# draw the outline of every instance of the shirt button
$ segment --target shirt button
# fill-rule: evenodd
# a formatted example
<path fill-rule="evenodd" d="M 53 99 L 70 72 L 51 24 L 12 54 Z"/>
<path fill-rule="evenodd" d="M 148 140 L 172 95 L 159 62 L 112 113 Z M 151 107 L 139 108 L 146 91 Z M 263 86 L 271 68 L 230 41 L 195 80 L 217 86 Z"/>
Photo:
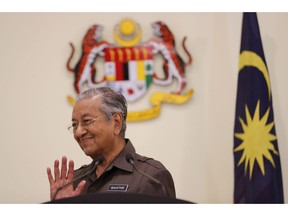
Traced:
<path fill-rule="evenodd" d="M 96 188 L 94 187 L 92 187 L 90 188 L 89 189 L 90 192 L 95 192 L 96 190 Z"/>

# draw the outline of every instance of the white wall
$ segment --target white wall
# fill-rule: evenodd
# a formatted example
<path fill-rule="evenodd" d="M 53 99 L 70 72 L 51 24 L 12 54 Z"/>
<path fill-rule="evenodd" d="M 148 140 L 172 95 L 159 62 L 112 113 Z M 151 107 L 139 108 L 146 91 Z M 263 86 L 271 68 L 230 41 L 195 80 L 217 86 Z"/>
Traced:
<path fill-rule="evenodd" d="M 181 45 L 182 38 L 187 35 L 187 46 L 193 57 L 193 64 L 187 68 L 188 89 L 194 89 L 194 95 L 186 104 L 180 105 L 163 104 L 160 116 L 156 119 L 144 122 L 128 123 L 127 134 L 139 153 L 160 160 L 171 172 L 174 178 L 178 198 L 198 203 L 233 203 L 233 135 L 238 65 L 242 19 L 242 13 L 217 13 L 4 13 L 0 13 L 0 96 L 2 103 L 0 110 L 0 129 L 1 133 L 0 150 L 0 168 L 1 172 L 0 185 L 0 203 L 41 203 L 49 200 L 49 186 L 46 174 L 46 166 L 53 166 L 53 161 L 64 155 L 75 160 L 76 168 L 91 161 L 81 151 L 71 135 L 66 129 L 69 122 L 72 108 L 65 99 L 67 95 L 75 95 L 73 87 L 73 74 L 68 72 L 65 65 L 70 52 L 69 42 L 73 42 L 76 48 L 73 64 L 79 60 L 82 37 L 92 24 L 100 24 L 104 26 L 103 38 L 113 42 L 113 27 L 126 17 L 132 18 L 142 26 L 144 41 L 152 37 L 151 22 L 161 20 L 167 24 L 173 32 L 177 43 L 177 49 L 183 58 L 187 58 Z M 274 112 L 282 165 L 282 170 L 286 203 L 288 199 L 288 188 L 286 184 L 288 179 L 288 155 L 287 137 L 288 131 L 287 68 L 288 33 L 287 29 L 288 13 L 258 13 L 258 17 L 264 49 L 270 75 L 274 105 Z M 148 107 L 149 94 L 130 107 Z M 152 92 L 156 90 L 169 91 L 169 87 L 152 86 L 149 91 Z"/>

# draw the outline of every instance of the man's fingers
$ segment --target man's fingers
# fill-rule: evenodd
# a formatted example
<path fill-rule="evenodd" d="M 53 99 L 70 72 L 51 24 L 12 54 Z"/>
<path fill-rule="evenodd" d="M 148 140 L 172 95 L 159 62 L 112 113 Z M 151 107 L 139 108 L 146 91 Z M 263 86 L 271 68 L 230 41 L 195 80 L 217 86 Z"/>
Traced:
<path fill-rule="evenodd" d="M 86 181 L 84 180 L 82 180 L 78 185 L 74 192 L 75 192 L 75 196 L 76 195 L 82 194 L 80 193 L 84 190 L 86 183 Z"/>
<path fill-rule="evenodd" d="M 66 177 L 67 171 L 67 159 L 64 155 L 62 158 L 61 174 L 61 179 L 66 179 L 67 175 Z"/>
<path fill-rule="evenodd" d="M 50 185 L 54 183 L 54 181 L 51 170 L 48 166 L 47 170 L 47 174 L 49 182 Z"/>
<path fill-rule="evenodd" d="M 55 181 L 59 179 L 60 177 L 59 164 L 59 160 L 55 160 L 54 163 L 54 173 Z"/>
<path fill-rule="evenodd" d="M 69 161 L 68 177 L 68 178 L 71 182 L 72 181 L 74 177 L 74 161 L 72 160 Z"/>

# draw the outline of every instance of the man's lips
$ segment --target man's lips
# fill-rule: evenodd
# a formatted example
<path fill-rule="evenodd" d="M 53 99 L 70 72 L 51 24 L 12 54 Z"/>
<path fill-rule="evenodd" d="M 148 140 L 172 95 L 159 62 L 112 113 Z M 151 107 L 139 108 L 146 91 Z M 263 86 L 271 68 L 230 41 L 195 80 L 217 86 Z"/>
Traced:
<path fill-rule="evenodd" d="M 92 137 L 84 137 L 79 140 L 81 141 L 79 142 L 84 143 L 94 138 Z"/>

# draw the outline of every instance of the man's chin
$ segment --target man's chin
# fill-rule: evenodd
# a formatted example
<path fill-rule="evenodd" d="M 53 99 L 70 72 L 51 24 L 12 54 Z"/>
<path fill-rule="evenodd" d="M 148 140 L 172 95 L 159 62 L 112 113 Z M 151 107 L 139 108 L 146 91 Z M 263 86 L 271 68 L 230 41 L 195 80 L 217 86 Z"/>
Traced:
<path fill-rule="evenodd" d="M 94 152 L 88 147 L 82 147 L 83 152 L 88 156 L 89 156 Z"/>

